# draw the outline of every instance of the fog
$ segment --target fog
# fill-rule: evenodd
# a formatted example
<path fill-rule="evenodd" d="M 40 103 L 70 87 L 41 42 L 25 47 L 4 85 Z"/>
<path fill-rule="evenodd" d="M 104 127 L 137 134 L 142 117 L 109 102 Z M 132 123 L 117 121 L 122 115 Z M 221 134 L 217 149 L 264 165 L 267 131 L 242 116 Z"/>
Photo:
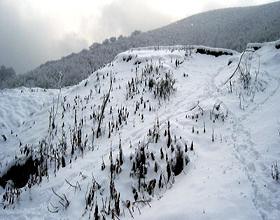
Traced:
<path fill-rule="evenodd" d="M 11 66 L 15 69 L 17 73 L 23 73 L 49 60 L 57 59 L 73 52 L 78 52 L 84 48 L 86 48 L 94 42 L 101 42 L 106 38 L 112 36 L 127 35 L 136 30 L 144 31 L 163 26 L 177 20 L 193 14 L 212 9 L 235 6 L 240 6 L 253 5 L 265 3 L 273 1 L 250 0 L 246 1 L 238 0 L 219 1 L 215 0 L 206 1 L 200 0 L 193 1 L 183 0 L 164 1 L 160 0 L 84 0 L 77 1 L 71 0 L 4 0 L 0 0 L 0 65 Z"/>

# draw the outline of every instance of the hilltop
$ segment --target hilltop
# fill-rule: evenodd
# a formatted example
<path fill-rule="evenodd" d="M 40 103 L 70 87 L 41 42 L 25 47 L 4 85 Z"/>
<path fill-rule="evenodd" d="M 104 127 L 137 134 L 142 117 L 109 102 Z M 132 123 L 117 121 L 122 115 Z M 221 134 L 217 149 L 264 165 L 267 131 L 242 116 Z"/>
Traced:
<path fill-rule="evenodd" d="M 240 53 L 233 50 L 198 46 L 157 46 L 132 49 L 119 54 L 109 63 L 75 86 L 59 89 L 22 88 L 1 90 L 0 131 L 1 166 L 0 191 L 2 198 L 0 216 L 4 219 L 15 219 L 19 217 L 27 219 L 45 218 L 50 219 L 64 218 L 71 219 L 103 218 L 108 219 L 224 219 L 279 219 L 280 214 L 279 201 L 279 186 L 277 162 L 279 158 L 280 126 L 279 110 L 280 84 L 279 68 L 280 50 L 280 41 L 260 44 L 249 44 L 246 50 Z"/>

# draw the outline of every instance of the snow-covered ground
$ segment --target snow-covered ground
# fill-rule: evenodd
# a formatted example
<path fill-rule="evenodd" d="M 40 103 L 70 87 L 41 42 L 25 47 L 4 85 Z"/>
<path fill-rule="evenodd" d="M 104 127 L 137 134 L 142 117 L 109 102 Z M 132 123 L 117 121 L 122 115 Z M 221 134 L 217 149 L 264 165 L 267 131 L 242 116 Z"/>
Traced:
<path fill-rule="evenodd" d="M 53 161 L 49 161 L 48 179 L 45 175 L 42 181 L 29 188 L 25 186 L 16 202 L 0 210 L 0 219 L 67 219 L 94 218 L 95 205 L 98 204 L 100 218 L 103 214 L 108 219 L 112 217 L 101 212 L 101 207 L 109 197 L 110 173 L 110 164 L 109 155 L 112 148 L 114 158 L 118 156 L 120 139 L 125 162 L 114 179 L 116 188 L 120 195 L 121 204 L 120 219 L 149 219 L 280 219 L 280 184 L 271 177 L 271 165 L 280 159 L 280 104 L 280 50 L 275 48 L 275 43 L 259 45 L 261 48 L 253 52 L 247 51 L 243 55 L 232 51 L 233 55 L 216 56 L 195 53 L 198 47 L 154 47 L 135 49 L 119 54 L 114 61 L 96 72 L 76 86 L 58 90 L 28 89 L 24 88 L 0 91 L 0 135 L 5 135 L 6 141 L 0 137 L 1 165 L 1 176 L 13 165 L 14 159 L 26 145 L 37 153 L 42 140 L 57 150 L 63 141 L 66 143 L 66 167 L 57 170 Z M 157 186 L 151 196 L 141 191 L 131 214 L 124 204 L 128 201 L 134 201 L 132 187 L 137 188 L 137 178 L 130 175 L 132 163 L 139 147 L 145 143 L 147 152 L 153 152 L 159 165 L 159 172 L 153 172 L 155 162 L 147 156 L 147 182 L 154 178 L 159 181 L 160 173 L 167 178 L 165 159 L 159 159 L 161 147 L 168 157 L 167 162 L 175 157 L 167 146 L 167 137 L 164 133 L 168 128 L 168 121 L 170 121 L 171 145 L 183 149 L 188 145 L 188 151 L 183 153 L 190 161 L 179 175 L 175 176 L 161 188 Z M 174 89 L 165 99 L 154 96 L 154 89 L 149 90 L 148 83 L 151 78 L 157 82 L 166 77 L 167 72 L 175 79 Z M 93 114 L 100 114 L 104 98 L 110 88 L 110 76 L 112 80 L 112 88 L 101 126 L 101 137 L 95 138 L 98 121 Z M 71 156 L 72 135 L 78 127 L 81 131 L 83 151 L 78 150 Z M 95 179 L 102 188 L 95 190 L 93 210 L 86 209 L 86 200 L 90 187 Z M 58 197 L 53 193 L 52 188 L 60 195 L 65 194 L 70 203 L 66 209 L 61 205 Z M 118 112 L 122 111 L 122 120 L 109 136 L 108 123 L 119 121 Z M 158 130 L 160 136 L 157 142 L 147 134 L 150 129 Z M 55 128 L 51 129 L 48 118 L 54 106 Z M 128 82 L 132 83 L 132 77 L 138 83 L 134 92 L 129 93 Z M 244 86 L 240 69 L 243 74 L 250 73 L 249 85 Z M 242 55 L 241 65 L 231 80 L 227 81 L 238 65 Z M 66 181 L 74 185 L 78 183 L 78 190 L 70 186 Z M 201 47 L 215 52 L 224 50 Z M 105 164 L 105 170 L 100 170 L 103 160 Z M 1 195 L 6 190 L 0 187 Z M 189 150 L 192 142 L 194 150 Z M 150 202 L 138 202 L 144 200 Z"/>

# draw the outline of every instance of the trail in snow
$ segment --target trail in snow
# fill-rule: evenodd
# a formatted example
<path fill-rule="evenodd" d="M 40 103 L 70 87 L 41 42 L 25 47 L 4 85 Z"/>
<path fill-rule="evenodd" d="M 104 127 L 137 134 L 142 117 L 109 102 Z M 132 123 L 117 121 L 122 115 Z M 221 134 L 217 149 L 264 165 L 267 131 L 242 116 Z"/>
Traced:
<path fill-rule="evenodd" d="M 240 163 L 244 165 L 244 170 L 247 175 L 250 182 L 254 190 L 254 196 L 253 201 L 257 209 L 261 215 L 263 220 L 270 219 L 267 214 L 273 215 L 276 217 L 280 215 L 279 204 L 278 204 L 279 195 L 277 195 L 277 188 L 270 184 L 271 172 L 271 164 L 264 164 L 265 161 L 262 157 L 262 153 L 259 152 L 256 145 L 252 139 L 251 134 L 244 126 L 246 119 L 250 117 L 256 111 L 266 107 L 265 104 L 279 91 L 280 83 L 279 78 L 273 78 L 277 83 L 276 88 L 270 93 L 265 98 L 261 103 L 257 103 L 255 107 L 243 116 L 239 118 L 232 113 L 233 117 L 233 130 L 232 135 L 233 145 L 236 152 L 236 155 Z M 258 175 L 260 171 L 262 175 Z"/>

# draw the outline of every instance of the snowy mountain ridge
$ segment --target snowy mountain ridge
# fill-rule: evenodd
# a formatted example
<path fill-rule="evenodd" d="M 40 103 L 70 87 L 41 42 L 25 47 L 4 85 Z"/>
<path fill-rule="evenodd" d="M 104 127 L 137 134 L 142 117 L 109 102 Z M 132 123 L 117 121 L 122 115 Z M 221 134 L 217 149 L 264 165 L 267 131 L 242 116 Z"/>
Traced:
<path fill-rule="evenodd" d="M 0 114 L 0 144 L 1 154 L 0 191 L 2 199 L 0 214 L 0 219 L 104 219 L 237 219 L 278 219 L 280 215 L 279 198 L 279 182 L 275 179 L 277 175 L 275 164 L 279 160 L 280 128 L 279 107 L 280 86 L 279 63 L 280 58 L 279 41 L 261 44 L 250 44 L 245 52 L 239 53 L 231 50 L 197 46 L 179 46 L 135 48 L 117 55 L 113 61 L 95 72 L 77 85 L 59 90 L 46 90 L 38 88 L 5 89 L 1 91 L 0 100 L 1 105 Z"/>

